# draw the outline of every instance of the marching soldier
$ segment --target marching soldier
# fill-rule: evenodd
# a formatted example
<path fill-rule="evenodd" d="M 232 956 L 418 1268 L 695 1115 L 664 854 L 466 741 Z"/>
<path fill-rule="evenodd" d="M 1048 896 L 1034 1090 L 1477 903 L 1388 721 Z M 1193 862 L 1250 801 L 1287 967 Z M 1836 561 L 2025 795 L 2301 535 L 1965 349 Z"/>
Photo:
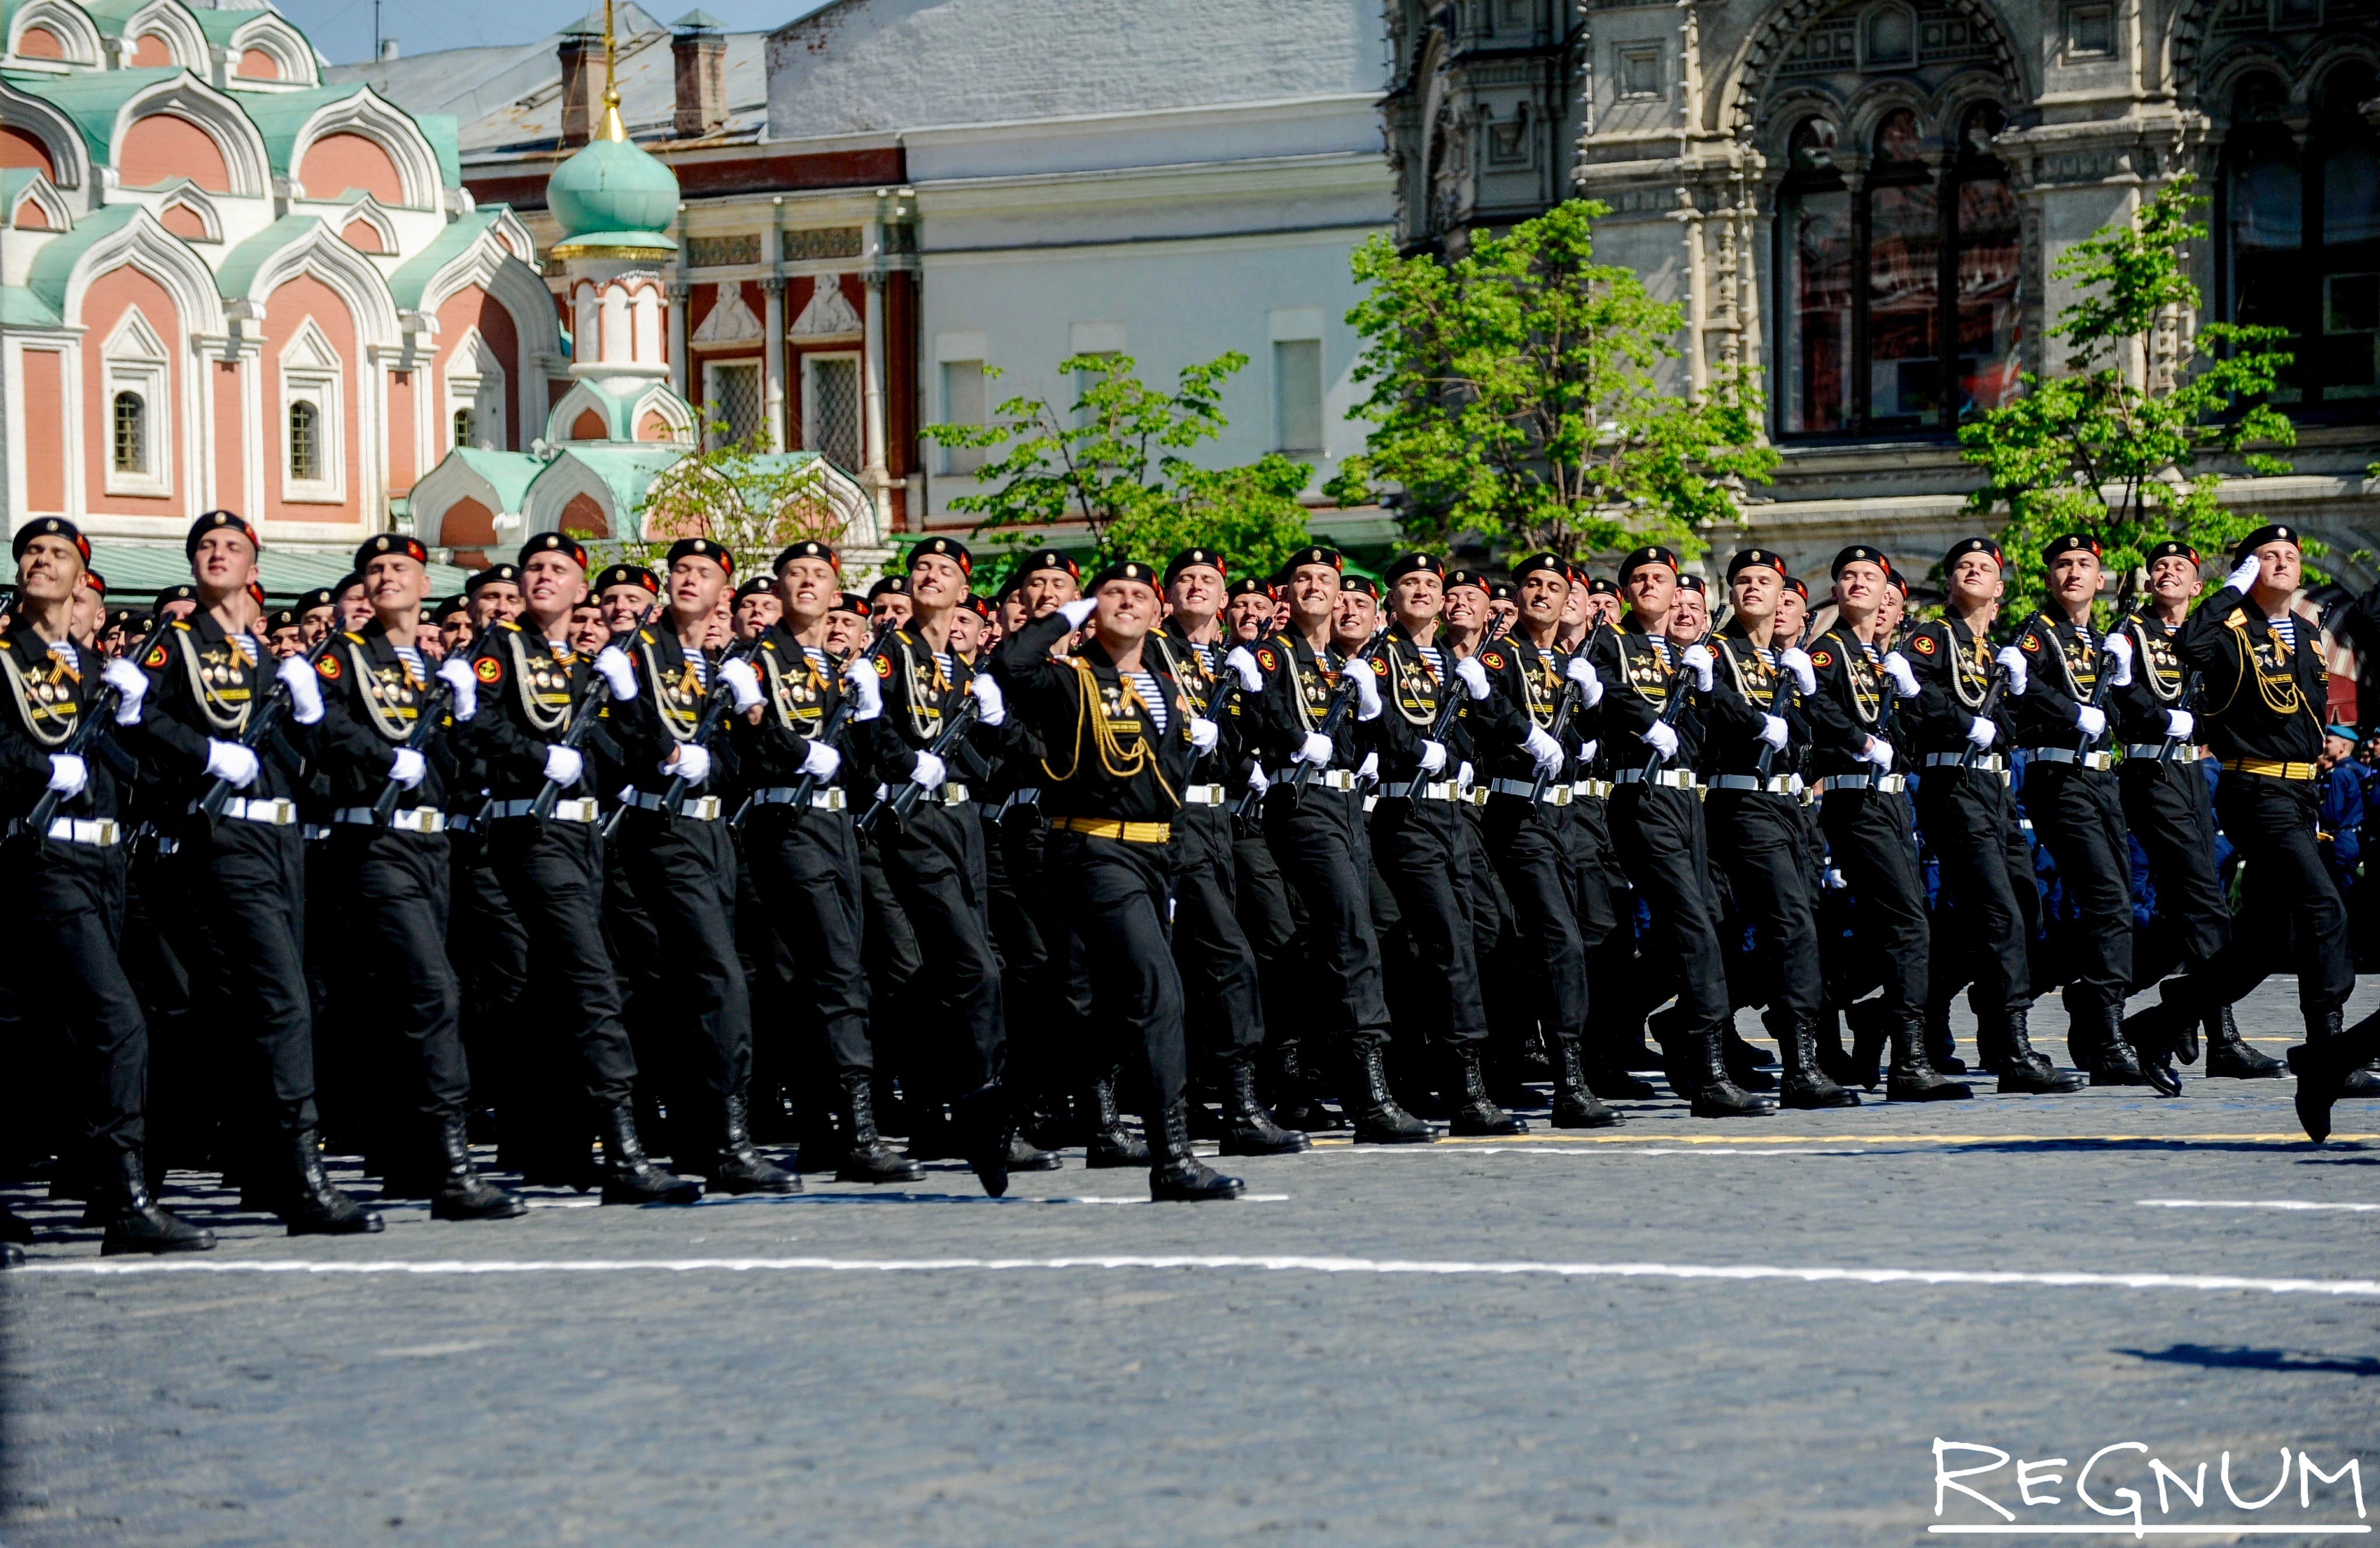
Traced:
<path fill-rule="evenodd" d="M 1137 1040 L 1151 1093 L 1150 1188 L 1154 1201 L 1196 1201 L 1238 1197 L 1244 1185 L 1206 1167 L 1192 1153 L 1184 1093 L 1186 1077 L 1182 987 L 1166 936 L 1172 828 L 1194 754 L 1214 747 L 1219 730 L 1144 645 L 1160 613 L 1158 576 L 1146 566 L 1124 561 L 1094 578 L 1091 598 L 1065 603 L 1025 626 L 1002 649 L 992 666 L 1048 749 L 1049 881 L 1086 950 L 1101 1022 L 1120 1025 Z M 1093 638 L 1064 661 L 1052 656 L 1060 639 L 1095 618 Z"/>
<path fill-rule="evenodd" d="M 527 1213 L 524 1202 L 477 1176 L 470 1152 L 466 1111 L 471 1085 L 459 1029 L 461 990 L 445 952 L 452 873 L 443 806 L 454 760 L 442 745 L 423 750 L 419 723 L 425 713 L 466 723 L 477 711 L 477 681 L 460 658 L 442 664 L 433 675 L 452 706 L 443 707 L 419 639 L 419 602 L 429 588 L 426 550 L 411 537 L 380 535 L 365 542 L 356 557 L 375 617 L 360 630 L 346 631 L 314 664 L 325 704 L 315 764 L 331 787 L 330 872 L 341 907 L 334 920 L 354 954 L 356 977 L 368 992 L 354 996 L 355 1006 L 386 1018 L 418 1063 L 414 1108 L 420 1127 L 401 1149 L 384 1181 L 384 1198 L 430 1197 L 433 1218 L 455 1220 L 511 1218 Z M 393 784 L 400 793 L 392 811 L 379 811 L 383 792 Z"/>
<path fill-rule="evenodd" d="M 471 621 L 476 631 L 483 636 L 495 622 L 518 619 L 523 609 L 522 575 L 519 566 L 512 564 L 497 564 L 473 572 L 466 582 L 465 593 L 471 609 Z"/>
<path fill-rule="evenodd" d="M 127 879 L 115 775 L 104 758 L 85 732 L 88 752 L 70 750 L 86 715 L 103 713 L 103 684 L 117 689 L 116 725 L 137 724 L 150 681 L 131 661 L 103 661 L 70 639 L 71 608 L 86 575 L 89 542 L 71 522 L 45 517 L 18 527 L 12 540 L 18 590 L 0 640 L 0 673 L 8 686 L 0 717 L 0 800 L 13 815 L 0 842 L 0 882 L 15 903 L 11 944 L 32 970 L 15 975 L 25 1025 L 63 1030 L 70 1049 L 76 1170 L 87 1177 L 91 1212 L 104 1223 L 103 1255 L 204 1250 L 216 1245 L 212 1234 L 182 1222 L 153 1201 L 145 1157 L 148 1036 L 139 1000 L 119 959 Z M 0 1260 L 13 1259 L 32 1232 L 0 1204 Z M 46 796 L 55 796 L 55 814 L 34 829 L 30 816 Z"/>

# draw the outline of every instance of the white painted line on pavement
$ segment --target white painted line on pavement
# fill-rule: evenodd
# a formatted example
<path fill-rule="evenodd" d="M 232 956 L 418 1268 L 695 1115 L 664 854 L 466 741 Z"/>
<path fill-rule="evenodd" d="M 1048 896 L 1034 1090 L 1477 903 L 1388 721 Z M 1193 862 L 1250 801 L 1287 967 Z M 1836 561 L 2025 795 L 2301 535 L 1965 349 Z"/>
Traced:
<path fill-rule="evenodd" d="M 2019 1523 L 2011 1524 L 1930 1524 L 1926 1530 L 1935 1534 L 2011 1535 L 2117 1535 L 2130 1537 L 2151 1535 L 2197 1535 L 2212 1537 L 2251 1535 L 2311 1536 L 2371 1533 L 2374 1529 L 2368 1524 L 2314 1523 L 2302 1525 L 2261 1527 L 2217 1523 L 2196 1525 L 2153 1524 L 2111 1526 Z"/>
<path fill-rule="evenodd" d="M 2216 1201 L 2177 1199 L 2137 1200 L 2137 1206 L 2173 1209 L 2218 1209 L 2361 1213 L 2380 1213 L 2380 1203 L 2284 1201 Z"/>
<path fill-rule="evenodd" d="M 2158 1289 L 2380 1298 L 2380 1280 L 2289 1278 L 2150 1273 L 1974 1271 L 1877 1268 L 1529 1262 L 1393 1260 L 1295 1256 L 1175 1255 L 1114 1255 L 1054 1258 L 841 1259 L 819 1257 L 585 1260 L 301 1260 L 109 1259 L 32 1262 L 8 1272 L 12 1274 L 87 1274 L 99 1275 L 284 1274 L 465 1276 L 483 1274 L 728 1272 L 923 1273 L 1098 1270 L 1251 1270 L 1322 1274 L 1662 1279 L 1900 1285 Z"/>

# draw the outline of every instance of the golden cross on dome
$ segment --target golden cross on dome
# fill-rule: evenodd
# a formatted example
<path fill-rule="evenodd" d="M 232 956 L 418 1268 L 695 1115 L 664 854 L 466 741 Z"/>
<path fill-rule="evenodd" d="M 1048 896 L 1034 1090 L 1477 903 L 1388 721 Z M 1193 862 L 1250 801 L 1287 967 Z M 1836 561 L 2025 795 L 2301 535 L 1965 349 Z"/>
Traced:
<path fill-rule="evenodd" d="M 624 143 L 628 138 L 619 113 L 620 95 L 616 86 L 616 45 L 613 17 L 613 0 L 604 0 L 604 24 L 602 36 L 605 62 L 604 117 L 600 138 Z"/>

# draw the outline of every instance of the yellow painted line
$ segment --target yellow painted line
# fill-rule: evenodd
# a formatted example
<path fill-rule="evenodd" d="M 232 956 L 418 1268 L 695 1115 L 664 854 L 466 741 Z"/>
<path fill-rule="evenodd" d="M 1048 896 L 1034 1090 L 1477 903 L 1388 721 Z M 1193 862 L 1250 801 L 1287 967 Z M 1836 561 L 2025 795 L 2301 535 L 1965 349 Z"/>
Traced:
<path fill-rule="evenodd" d="M 1640 1127 L 1622 1132 L 1532 1132 L 1516 1136 L 1439 1138 L 1436 1146 L 1510 1146 L 1526 1144 L 1705 1145 L 1734 1148 L 1757 1145 L 1932 1144 L 2200 1143 L 2204 1142 L 2304 1144 L 2305 1135 L 2297 1132 L 2116 1134 L 1900 1134 L 1837 1133 L 1784 1135 L 1748 1135 L 1738 1132 L 1680 1135 Z M 2380 1134 L 2334 1133 L 2332 1143 L 2380 1140 Z M 1348 1139 L 1317 1138 L 1317 1147 L 1348 1147 L 1356 1142 Z"/>

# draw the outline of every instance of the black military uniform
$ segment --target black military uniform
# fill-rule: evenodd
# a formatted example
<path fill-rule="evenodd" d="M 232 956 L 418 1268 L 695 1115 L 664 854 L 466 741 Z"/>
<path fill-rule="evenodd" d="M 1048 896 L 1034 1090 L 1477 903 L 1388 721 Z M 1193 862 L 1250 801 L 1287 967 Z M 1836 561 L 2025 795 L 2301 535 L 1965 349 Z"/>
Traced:
<path fill-rule="evenodd" d="M 1900 764 L 1904 752 L 1891 734 L 1892 685 L 1883 673 L 1883 652 L 1840 622 L 1809 647 L 1817 691 L 1805 701 L 1813 731 L 1810 775 L 1824 782 L 1819 818 L 1835 865 L 1850 882 L 1858 934 L 1884 963 L 1883 993 L 1864 1027 L 1856 1017 L 1853 1066 L 1873 1088 L 1879 1034 L 1889 1036 L 1892 1059 L 1886 1092 L 1893 1100 L 1929 1101 L 1968 1098 L 1972 1088 L 1945 1079 L 1933 1068 L 1923 1042 L 1923 1009 L 1926 1002 L 1929 922 Z M 1836 576 L 1852 563 L 1886 564 L 1880 551 L 1855 544 L 1839 553 L 1831 569 Z M 1872 744 L 1881 744 L 1891 762 L 1871 761 Z"/>
<path fill-rule="evenodd" d="M 126 892 L 124 830 L 118 815 L 118 755 L 102 742 L 114 727 L 86 734 L 80 751 L 68 750 L 87 716 L 111 716 L 122 695 L 102 680 L 111 663 L 67 639 L 44 639 L 19 605 L 0 640 L 0 810 L 10 814 L 0 846 L 0 884 L 14 903 L 9 934 L 17 963 L 16 1005 L 26 1030 L 66 1036 L 75 1142 L 71 1168 L 86 1177 L 92 1212 L 105 1222 L 103 1254 L 174 1252 L 212 1249 L 214 1236 L 177 1220 L 152 1200 L 144 1155 L 149 1039 L 140 1003 L 119 960 Z M 11 544 L 20 573 L 34 538 L 59 538 L 88 556 L 88 542 L 70 522 L 44 517 L 18 528 Z M 12 1253 L 32 1232 L 0 1205 L 0 1244 Z M 55 813 L 34 829 L 29 819 L 48 794 L 55 793 Z M 117 662 L 113 674 L 145 689 L 138 670 Z"/>
<path fill-rule="evenodd" d="M 2112 740 L 2104 726 L 2096 735 L 2081 729 L 2086 705 L 2095 710 L 2107 692 L 2100 679 L 2112 670 L 2101 660 L 2107 636 L 2043 612 L 2022 628 L 2015 640 L 2030 669 L 2025 692 L 2017 701 L 2013 736 L 2027 754 L 2021 799 L 2038 836 L 2050 851 L 2075 916 L 2071 934 L 2073 973 L 2062 993 L 2070 1016 L 2069 1050 L 2098 1086 L 2147 1084 L 2131 1044 L 2121 1033 L 2124 1001 L 2131 988 L 2132 928 L 2130 846 L 2113 768 Z M 2043 549 L 2045 564 L 2075 550 L 2098 551 L 2094 539 L 2067 533 Z"/>
<path fill-rule="evenodd" d="M 846 698 L 843 664 L 820 647 L 808 647 L 781 621 L 763 632 L 754 659 L 764 698 L 759 725 L 736 716 L 731 730 L 750 806 L 743 846 L 759 901 L 796 967 L 792 986 L 815 1021 L 837 1091 L 837 1180 L 873 1183 L 919 1181 L 924 1168 L 889 1150 L 878 1133 L 874 1106 L 875 1051 L 869 1036 L 869 985 L 864 960 L 865 914 L 852 796 L 871 786 L 846 723 L 861 711 Z M 776 573 L 796 558 L 820 558 L 839 567 L 839 557 L 824 543 L 803 541 L 777 555 Z M 873 662 L 861 658 L 856 669 L 873 675 Z"/>
<path fill-rule="evenodd" d="M 419 1131 L 407 1137 L 385 1179 L 384 1197 L 429 1197 L 436 1219 L 508 1218 L 527 1213 L 520 1200 L 478 1177 L 470 1155 L 466 1112 L 471 1082 L 459 1029 L 461 989 L 445 954 L 452 869 L 443 808 L 455 765 L 445 732 L 433 732 L 424 750 L 418 728 L 425 713 L 446 725 L 455 689 L 433 678 L 418 649 L 395 646 L 377 618 L 359 630 L 342 631 L 314 661 L 326 710 L 316 739 L 316 766 L 326 783 L 332 829 L 326 855 L 341 935 L 340 958 L 351 966 L 351 1011 L 382 1027 L 409 1056 L 396 1079 L 413 1087 Z M 383 554 L 402 554 L 426 566 L 427 552 L 412 538 L 382 534 L 368 541 L 357 555 L 358 570 Z M 464 683 L 476 711 L 476 683 L 459 660 L 449 675 Z M 383 815 L 377 805 L 393 779 L 401 786 L 396 805 Z"/>
<path fill-rule="evenodd" d="M 1172 826 L 1196 749 L 1193 735 L 1198 705 L 1154 655 L 1141 657 L 1139 671 L 1123 672 L 1096 638 L 1062 662 L 1050 654 L 1062 638 L 1080 627 L 1096 603 L 1087 598 L 1026 625 L 1002 646 L 990 667 L 1047 749 L 1048 879 L 1062 903 L 1067 926 L 1084 943 L 1099 1023 L 1138 1045 L 1152 1102 L 1149 1152 L 1152 1199 L 1188 1201 L 1236 1197 L 1243 1185 L 1205 1167 L 1192 1154 L 1184 1094 L 1186 1079 L 1183 989 L 1166 932 L 1172 879 Z M 1130 583 L 1158 592 L 1159 575 L 1144 565 L 1124 561 L 1095 576 L 1090 591 Z"/>
<path fill-rule="evenodd" d="M 310 727 L 282 719 L 249 751 L 256 771 L 211 820 L 198 806 L 221 770 L 238 762 L 237 748 L 271 699 L 298 690 L 275 682 L 273 667 L 252 635 L 231 636 L 204 607 L 161 631 L 140 664 L 152 678 L 139 726 L 124 737 L 155 787 L 153 806 L 174 848 L 175 905 L 191 911 L 195 1003 L 211 1010 L 218 1037 L 249 1039 L 270 1091 L 260 1115 L 276 1135 L 279 1152 L 241 1173 L 248 1188 L 279 1211 L 294 1235 L 377 1232 L 382 1221 L 329 1183 L 322 1171 L 318 1133 L 312 1020 L 304 950 L 304 849 L 296 798 Z M 233 513 L 216 510 L 195 522 L 185 545 L 192 557 L 208 533 L 235 530 L 254 545 L 253 529 Z M 303 661 L 294 658 L 296 674 L 312 676 Z"/>
<path fill-rule="evenodd" d="M 2133 650 L 2131 681 L 2111 692 L 2109 718 L 2127 756 L 2117 773 L 2129 830 L 2146 854 L 2156 901 L 2158 935 L 2151 940 L 2155 959 L 2135 965 L 2135 982 L 2144 987 L 2176 966 L 2181 971 L 2163 983 L 2160 1006 L 2140 1013 L 2154 1023 L 2142 1033 L 2151 1042 L 2167 1037 L 2187 1049 L 2186 1029 L 2204 1023 L 2209 1078 L 2278 1078 L 2283 1063 L 2247 1046 L 2240 1035 L 2230 1003 L 2211 1001 L 2204 980 L 2206 969 L 2228 941 L 2232 920 L 2215 856 L 2216 827 L 2210 786 L 2198 756 L 2201 697 L 2194 688 L 2198 673 L 2184 664 L 2179 647 L 2180 628 L 2169 628 L 2145 604 L 2119 625 Z M 2170 539 L 2149 551 L 2148 564 L 2175 556 L 2199 565 L 2196 551 Z"/>
<path fill-rule="evenodd" d="M 592 664 L 563 641 L 550 640 L 517 622 L 497 620 L 480 633 L 471 663 L 480 704 L 458 739 L 477 762 L 487 787 L 485 855 L 528 934 L 528 990 L 522 1008 L 530 1016 L 550 1015 L 580 1063 L 579 1082 L 603 1139 L 602 1196 L 607 1203 L 691 1202 L 701 1191 L 699 1183 L 662 1171 L 646 1156 L 633 1110 L 638 1069 L 621 1016 L 620 988 L 602 935 L 603 864 L 598 807 L 585 772 L 552 799 L 550 815 L 537 811 L 555 758 L 577 726 L 583 743 L 592 729 L 582 719 L 601 713 L 593 697 L 601 679 Z M 559 553 L 585 566 L 584 549 L 560 533 L 533 537 L 522 551 L 522 564 L 540 552 Z M 583 1171 L 583 1152 L 568 1159 Z"/>
<path fill-rule="evenodd" d="M 1934 921 L 1927 1013 L 1946 1026 L 1949 1001 L 1961 971 L 1972 972 L 1982 1067 L 1998 1075 L 2000 1092 L 2068 1092 L 2082 1085 L 2081 1077 L 2058 1070 L 2029 1042 L 2028 1014 L 2033 1002 L 2029 954 L 2039 917 L 2039 893 L 2011 789 L 2007 750 L 2013 742 L 2014 708 L 2005 683 L 2010 670 L 1956 612 L 1913 628 L 1902 652 L 1921 688 L 1912 708 L 1919 824 L 1938 862 L 1945 894 Z M 1989 539 L 1971 538 L 1952 546 L 1942 562 L 1946 571 L 1970 553 L 1986 554 L 2004 567 L 2001 552 Z"/>
<path fill-rule="evenodd" d="M 1236 705 L 1243 686 L 1222 665 L 1226 644 L 1193 642 L 1176 617 L 1168 619 L 1146 637 L 1145 655 L 1196 702 L 1199 717 L 1218 725 L 1217 746 L 1193 753 L 1173 825 L 1172 940 L 1176 962 L 1191 1002 L 1188 1024 L 1199 1029 L 1200 1054 L 1212 1063 L 1222 1106 L 1217 1137 L 1225 1154 L 1257 1155 L 1295 1153 L 1311 1148 L 1304 1132 L 1281 1127 L 1257 1096 L 1257 1074 L 1267 1030 L 1257 961 L 1240 920 L 1232 783 L 1222 776 L 1241 759 Z M 1168 589 L 1186 567 L 1207 566 L 1222 574 L 1224 560 L 1211 550 L 1194 548 L 1173 556 L 1163 575 Z M 1200 1101 L 1189 1112 L 1195 1132 L 1205 1104 Z"/>

